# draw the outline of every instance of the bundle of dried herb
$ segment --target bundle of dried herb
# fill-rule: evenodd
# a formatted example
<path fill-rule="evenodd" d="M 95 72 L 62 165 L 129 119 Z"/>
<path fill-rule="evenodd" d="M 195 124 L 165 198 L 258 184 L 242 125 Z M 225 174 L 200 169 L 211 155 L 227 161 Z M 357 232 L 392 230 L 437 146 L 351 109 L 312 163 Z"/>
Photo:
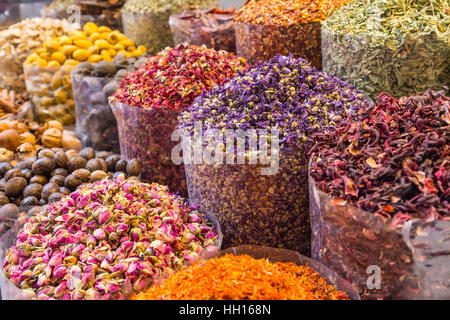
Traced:
<path fill-rule="evenodd" d="M 355 0 L 346 6 L 337 10 L 331 17 L 322 23 L 322 42 L 323 70 L 353 83 L 357 88 L 365 91 L 374 97 L 382 91 L 388 92 L 395 97 L 405 96 L 430 89 L 439 90 L 441 86 L 450 84 L 450 6 L 449 0 L 407 0 L 403 1 L 391 0 L 382 1 L 374 0 Z"/>

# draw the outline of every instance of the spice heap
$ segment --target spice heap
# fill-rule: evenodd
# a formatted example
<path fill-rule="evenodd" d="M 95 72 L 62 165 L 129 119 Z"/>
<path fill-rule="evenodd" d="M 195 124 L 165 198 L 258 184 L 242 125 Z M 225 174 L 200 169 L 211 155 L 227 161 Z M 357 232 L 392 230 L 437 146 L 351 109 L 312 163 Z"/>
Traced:
<path fill-rule="evenodd" d="M 218 216 L 225 236 L 224 247 L 242 244 L 257 244 L 294 249 L 302 253 L 308 254 L 310 237 L 307 182 L 307 162 L 308 138 L 311 133 L 338 124 L 346 119 L 346 113 L 351 113 L 369 104 L 360 92 L 354 90 L 344 82 L 332 76 L 322 73 L 301 59 L 277 55 L 268 62 L 260 64 L 249 72 L 239 75 L 223 85 L 212 89 L 194 101 L 193 105 L 180 116 L 180 128 L 184 134 L 194 136 L 196 121 L 203 122 L 203 134 L 206 135 L 208 129 L 228 130 L 273 129 L 278 130 L 280 149 L 278 171 L 271 175 L 260 175 L 261 165 L 206 165 L 186 165 L 187 178 L 189 189 L 190 201 L 199 204 L 201 208 Z"/>
<path fill-rule="evenodd" d="M 355 0 L 348 5 L 338 10 L 324 23 L 322 32 L 323 42 L 324 71 L 351 82 L 359 89 L 363 90 L 375 97 L 382 91 L 388 92 L 395 97 L 407 96 L 430 89 L 438 90 L 444 85 L 449 85 L 450 73 L 450 21 L 449 17 L 450 7 L 448 0 L 410 0 L 403 2 L 392 0 L 381 1 L 375 0 Z"/>
<path fill-rule="evenodd" d="M 252 66 L 262 61 L 267 61 L 276 54 L 286 55 L 290 53 L 299 58 L 304 58 L 311 62 L 315 67 L 321 68 L 322 63 L 321 48 L 321 30 L 320 21 L 325 20 L 333 9 L 344 5 L 350 0 L 322 0 L 318 1 L 306 0 L 250 0 L 234 16 L 236 33 L 237 55 L 244 57 Z"/>
<path fill-rule="evenodd" d="M 293 263 L 270 262 L 266 259 L 256 259 L 246 255 L 238 255 L 228 254 L 220 258 L 214 258 L 203 264 L 195 264 L 172 275 L 163 282 L 150 288 L 145 292 L 134 295 L 133 300 L 274 300 L 348 300 L 348 296 L 343 292 L 328 284 L 321 275 L 308 266 L 298 266 Z"/>
<path fill-rule="evenodd" d="M 443 259 L 448 259 L 448 224 L 450 208 L 448 194 L 450 178 L 450 142 L 449 115 L 450 97 L 445 96 L 445 91 L 436 92 L 428 91 L 423 94 L 396 99 L 385 93 L 380 93 L 377 107 L 361 110 L 351 122 L 340 124 L 333 129 L 313 134 L 316 144 L 312 152 L 310 173 L 316 189 L 324 193 L 310 192 L 316 204 L 312 213 L 312 226 L 320 229 L 319 248 L 328 266 L 339 272 L 348 279 L 364 287 L 366 297 L 375 298 L 441 298 L 449 295 L 448 287 L 442 287 L 432 275 L 448 274 L 448 266 Z M 383 278 L 387 284 L 380 290 L 366 290 L 365 283 L 367 276 L 365 267 L 377 264 L 383 271 Z M 336 229 L 347 231 L 338 236 Z M 342 252 L 343 248 L 351 248 L 350 252 Z"/>
<path fill-rule="evenodd" d="M 134 72 L 125 77 L 116 93 L 112 97 L 112 105 L 119 127 L 119 136 L 122 155 L 126 158 L 137 158 L 141 160 L 143 168 L 142 179 L 168 185 L 172 192 L 180 191 L 182 196 L 187 195 L 185 177 L 184 166 L 180 165 L 176 166 L 172 163 L 171 153 L 176 143 L 170 139 L 178 124 L 178 116 L 184 109 L 192 104 L 193 99 L 214 86 L 224 83 L 241 71 L 246 70 L 247 66 L 244 60 L 224 51 L 217 51 L 205 47 L 180 45 L 175 48 L 167 48 L 155 56 L 151 57 Z"/>
<path fill-rule="evenodd" d="M 236 44 L 233 17 L 235 13 L 235 9 L 223 10 L 216 8 L 209 10 L 191 10 L 178 15 L 174 15 L 170 17 L 169 22 L 175 45 L 186 43 L 200 45 L 205 45 L 216 50 L 223 50 L 236 53 Z"/>
<path fill-rule="evenodd" d="M 116 30 L 112 31 L 107 27 L 99 27 L 93 23 L 84 24 L 83 30 L 71 30 L 65 35 L 47 41 L 42 48 L 37 49 L 35 53 L 29 56 L 25 63 L 25 72 L 27 89 L 32 96 L 32 100 L 35 107 L 38 120 L 43 121 L 50 119 L 57 119 L 65 124 L 69 124 L 75 121 L 73 94 L 72 89 L 70 73 L 73 67 L 84 61 L 92 63 L 103 61 L 112 62 L 114 57 L 120 53 L 128 57 L 138 57 L 146 53 L 146 48 L 142 46 L 136 47 L 133 41 L 127 39 L 125 35 Z"/>
<path fill-rule="evenodd" d="M 0 89 L 0 119 L 33 119 L 32 111 L 32 107 L 31 102 L 29 98 L 29 94 L 26 92 L 18 92 L 17 94 L 15 90 Z"/>
<path fill-rule="evenodd" d="M 76 115 L 77 134 L 81 139 L 84 146 L 92 147 L 97 150 L 111 151 L 116 153 L 120 153 L 120 147 L 116 120 L 107 99 L 118 89 L 120 81 L 125 77 L 138 61 L 137 57 L 130 57 L 128 60 L 125 55 L 121 54 L 115 57 L 113 62 L 103 61 L 92 64 L 88 62 L 80 63 L 72 72 L 72 83 L 75 103 Z M 139 63 L 144 62 L 147 57 L 143 56 L 139 59 Z"/>
<path fill-rule="evenodd" d="M 168 21 L 172 14 L 181 13 L 183 10 L 191 7 L 199 9 L 209 9 L 215 7 L 217 0 L 180 0 L 176 1 L 170 0 L 155 0 L 151 1 L 145 0 L 127 0 L 122 9 L 122 17 L 124 32 L 129 38 L 134 40 L 137 44 L 146 46 L 150 54 L 155 54 L 166 47 L 174 47 L 173 38 Z"/>
<path fill-rule="evenodd" d="M 42 46 L 44 42 L 54 37 L 57 37 L 63 34 L 65 30 L 65 26 L 62 21 L 48 18 L 35 18 L 31 19 L 27 19 L 11 26 L 4 30 L 0 31 L 0 87 L 3 88 L 16 90 L 18 93 L 25 90 L 25 81 L 23 69 L 23 64 L 27 57 L 37 49 Z"/>
<path fill-rule="evenodd" d="M 10 248 L 6 255 L 3 266 L 6 276 L 18 287 L 29 292 L 30 296 L 39 299 L 110 299 L 115 300 L 124 299 L 134 292 L 143 290 L 162 274 L 174 272 L 205 252 L 217 252 L 215 241 L 217 237 L 214 227 L 209 227 L 199 213 L 182 203 L 182 199 L 168 193 L 167 188 L 156 184 L 144 184 L 134 180 L 126 180 L 121 176 L 114 180 L 105 180 L 82 187 L 60 201 L 49 205 L 46 210 L 31 218 L 19 233 L 16 245 Z"/>

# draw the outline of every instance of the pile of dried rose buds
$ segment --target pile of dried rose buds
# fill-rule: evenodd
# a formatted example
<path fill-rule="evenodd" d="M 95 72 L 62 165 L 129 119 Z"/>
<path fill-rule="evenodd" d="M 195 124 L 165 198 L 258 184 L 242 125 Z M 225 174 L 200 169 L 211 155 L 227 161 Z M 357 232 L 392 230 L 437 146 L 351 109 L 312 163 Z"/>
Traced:
<path fill-rule="evenodd" d="M 31 297 L 39 299 L 114 299 L 126 299 L 133 293 L 145 289 L 157 278 L 166 273 L 172 273 L 205 253 L 214 254 L 218 249 L 216 228 L 208 225 L 205 218 L 191 207 L 183 203 L 182 199 L 169 193 L 167 188 L 156 184 L 146 184 L 120 176 L 115 180 L 105 180 L 86 185 L 59 201 L 48 206 L 46 210 L 31 218 L 18 234 L 16 245 L 10 248 L 6 254 L 3 267 L 5 274 L 17 287 L 27 291 Z"/>

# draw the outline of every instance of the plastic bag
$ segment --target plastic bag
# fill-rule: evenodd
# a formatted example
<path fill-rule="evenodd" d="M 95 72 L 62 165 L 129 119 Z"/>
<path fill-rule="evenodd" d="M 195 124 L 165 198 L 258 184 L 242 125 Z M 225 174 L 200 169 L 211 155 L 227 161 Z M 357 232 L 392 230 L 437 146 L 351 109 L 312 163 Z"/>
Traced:
<path fill-rule="evenodd" d="M 34 106 L 34 113 L 37 121 L 42 122 L 49 120 L 57 120 L 64 124 L 73 124 L 75 121 L 75 106 L 73 98 L 72 86 L 70 73 L 74 66 L 65 65 L 60 67 L 41 67 L 24 64 L 26 88 L 30 95 Z"/>
<path fill-rule="evenodd" d="M 177 129 L 178 123 L 178 117 L 182 111 L 167 109 L 162 109 L 144 108 L 127 105 L 116 101 L 110 103 L 118 124 L 120 146 L 122 157 L 128 160 L 135 158 L 140 160 L 142 169 L 141 174 L 141 180 L 149 182 L 155 182 L 169 187 L 170 192 L 174 193 L 178 192 L 183 197 L 187 196 L 186 180 L 184 166 L 174 164 L 171 157 L 172 149 L 176 146 L 177 142 L 171 141 L 172 133 Z"/>
<path fill-rule="evenodd" d="M 30 2 L 22 1 L 19 8 L 20 8 L 20 16 L 22 20 L 29 18 L 40 17 L 41 15 L 41 10 L 47 5 L 53 1 L 51 0 L 46 0 L 44 1 L 36 1 Z"/>
<path fill-rule="evenodd" d="M 216 50 L 224 50 L 230 52 L 236 53 L 236 44 L 233 17 L 235 12 L 235 9 L 228 10 L 220 10 L 217 8 L 210 10 L 192 10 L 179 15 L 170 16 L 169 23 L 173 36 L 175 46 L 182 43 L 194 44 L 200 46 L 205 45 Z"/>
<path fill-rule="evenodd" d="M 170 12 L 152 13 L 154 12 L 142 13 L 126 12 L 122 10 L 122 22 L 124 33 L 130 40 L 133 40 L 136 45 L 145 45 L 149 54 L 152 55 L 157 53 L 166 47 L 174 47 L 173 39 L 168 22 L 170 16 Z"/>
<path fill-rule="evenodd" d="M 249 64 L 254 66 L 259 62 L 268 60 L 277 54 L 287 55 L 291 54 L 296 58 L 304 58 L 320 70 L 322 66 L 321 39 L 321 26 L 320 22 L 313 22 L 306 24 L 297 24 L 289 26 L 251 24 L 239 23 L 235 23 L 236 41 L 236 47 L 237 55 L 246 59 Z"/>
<path fill-rule="evenodd" d="M 317 189 L 311 177 L 309 181 L 310 197 L 310 205 L 312 232 L 312 257 L 334 270 L 344 278 L 353 283 L 360 290 L 362 299 L 450 299 L 450 221 L 437 220 L 433 221 L 413 220 L 396 227 L 390 225 L 389 221 L 383 221 L 380 217 L 350 205 L 337 205 L 330 196 Z M 377 271 L 381 271 L 381 281 L 379 289 L 373 289 L 376 285 L 376 275 Z"/>
<path fill-rule="evenodd" d="M 224 234 L 224 248 L 246 244 L 257 245 L 265 245 L 273 247 L 281 247 L 298 251 L 303 254 L 310 255 L 310 246 L 311 232 L 309 218 L 307 179 L 307 163 L 306 156 L 302 149 L 293 148 L 280 150 L 278 172 L 273 175 L 261 175 L 261 168 L 269 166 L 259 164 L 255 165 L 247 164 L 199 164 L 185 164 L 186 176 L 190 202 L 199 205 L 202 211 L 212 213 L 218 217 Z"/>
<path fill-rule="evenodd" d="M 396 48 L 389 48 L 389 42 L 382 46 L 377 44 L 385 43 L 385 40 L 368 34 L 360 37 L 352 37 L 348 35 L 338 35 L 326 28 L 322 28 L 322 43 L 323 71 L 334 75 L 339 78 L 352 84 L 359 90 L 363 90 L 374 98 L 381 92 L 387 92 L 397 98 L 414 95 L 420 92 L 424 92 L 429 89 L 439 90 L 445 85 L 450 86 L 450 45 L 447 38 L 447 44 L 432 34 L 422 34 L 418 36 L 412 36 Z"/>
<path fill-rule="evenodd" d="M 76 131 L 84 147 L 90 147 L 100 151 L 110 151 L 116 153 L 120 153 L 120 146 L 118 134 L 117 123 L 111 108 L 105 95 L 103 89 L 113 78 L 108 77 L 104 78 L 89 76 L 83 76 L 72 73 L 72 84 L 75 103 L 76 119 Z"/>

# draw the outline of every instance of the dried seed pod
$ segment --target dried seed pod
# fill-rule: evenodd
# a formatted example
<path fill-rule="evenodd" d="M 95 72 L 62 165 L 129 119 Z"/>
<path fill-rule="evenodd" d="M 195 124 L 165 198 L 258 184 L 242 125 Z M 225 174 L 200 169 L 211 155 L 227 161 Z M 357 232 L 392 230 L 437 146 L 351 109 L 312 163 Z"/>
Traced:
<path fill-rule="evenodd" d="M 33 183 L 29 185 L 24 189 L 23 194 L 24 197 L 33 196 L 39 199 L 40 199 L 43 187 L 43 185 L 38 183 Z"/>
<path fill-rule="evenodd" d="M 60 188 L 57 184 L 53 182 L 49 182 L 44 186 L 42 190 L 41 197 L 43 200 L 48 201 L 49 196 L 53 193 L 55 192 L 59 192 L 59 188 Z"/>
<path fill-rule="evenodd" d="M 34 156 L 32 156 L 28 158 L 24 161 L 27 163 L 27 168 L 31 169 L 33 164 L 36 160 L 37 158 Z"/>
<path fill-rule="evenodd" d="M 11 164 L 8 162 L 2 162 L 0 165 L 0 177 L 2 177 L 3 178 L 6 172 L 11 169 L 13 168 Z"/>
<path fill-rule="evenodd" d="M 33 174 L 31 170 L 27 168 L 21 170 L 23 177 L 29 181 L 33 176 Z"/>
<path fill-rule="evenodd" d="M 66 167 L 68 163 L 69 159 L 67 155 L 64 151 L 59 151 L 55 153 L 54 157 L 53 157 L 56 163 L 57 167 L 63 168 L 67 168 Z"/>
<path fill-rule="evenodd" d="M 75 171 L 71 174 L 77 177 L 82 181 L 85 182 L 89 181 L 91 173 L 89 170 L 83 168 L 75 170 Z"/>
<path fill-rule="evenodd" d="M 65 176 L 59 175 L 54 175 L 50 180 L 50 182 L 54 182 L 55 183 L 59 186 L 64 186 L 65 180 Z"/>
<path fill-rule="evenodd" d="M 99 170 L 105 171 L 105 173 L 108 169 L 108 165 L 107 167 L 106 161 L 100 158 L 96 158 L 88 161 L 88 162 L 86 165 L 86 169 L 87 169 L 92 172 Z"/>
<path fill-rule="evenodd" d="M 30 180 L 31 185 L 33 183 L 37 183 L 41 185 L 44 185 L 49 182 L 48 181 L 47 177 L 41 175 L 37 175 L 33 176 Z"/>
<path fill-rule="evenodd" d="M 65 195 L 59 192 L 55 192 L 51 194 L 48 199 L 48 203 L 56 202 L 62 199 Z"/>
<path fill-rule="evenodd" d="M 5 192 L 8 197 L 13 197 L 15 198 L 20 196 L 27 185 L 27 180 L 22 177 L 14 177 L 7 181 L 5 187 Z"/>
<path fill-rule="evenodd" d="M 71 190 L 64 186 L 65 187 L 60 187 L 60 193 L 64 194 L 65 195 L 69 195 L 71 192 Z"/>
<path fill-rule="evenodd" d="M 60 175 L 66 177 L 68 174 L 67 170 L 63 168 L 57 168 L 52 171 L 51 176 Z"/>
<path fill-rule="evenodd" d="M 91 159 L 95 158 L 95 150 L 92 148 L 89 147 L 82 149 L 79 154 L 79 155 L 87 160 L 91 160 Z"/>
<path fill-rule="evenodd" d="M 32 170 L 35 175 L 42 175 L 46 176 L 50 174 L 51 173 L 54 168 L 55 170 L 56 163 L 54 159 L 52 158 L 40 158 L 34 162 L 32 166 Z"/>
<path fill-rule="evenodd" d="M 126 170 L 127 165 L 127 161 L 122 159 L 118 161 L 116 165 L 115 171 L 120 171 L 125 172 Z"/>
<path fill-rule="evenodd" d="M 9 199 L 6 195 L 5 193 L 1 192 L 0 195 L 0 206 L 2 206 L 8 203 L 9 203 Z"/>
<path fill-rule="evenodd" d="M 23 198 L 20 204 L 20 207 L 35 206 L 37 206 L 39 202 L 38 198 L 37 198 L 33 196 L 30 196 Z"/>
<path fill-rule="evenodd" d="M 108 171 L 112 172 L 115 171 L 116 166 L 117 162 L 122 158 L 118 155 L 112 155 L 105 159 L 108 169 Z"/>
<path fill-rule="evenodd" d="M 17 219 L 19 212 L 19 208 L 14 204 L 13 204 L 10 203 L 5 205 L 0 208 L 0 222 L 6 222 L 10 220 L 10 219 L 14 220 Z"/>
<path fill-rule="evenodd" d="M 96 152 L 96 157 L 98 158 L 105 159 L 111 155 L 111 152 L 105 151 L 100 151 Z"/>
<path fill-rule="evenodd" d="M 19 169 L 14 168 L 7 171 L 4 176 L 5 181 L 7 182 L 11 179 L 15 177 L 23 177 L 23 175 L 20 169 Z"/>
<path fill-rule="evenodd" d="M 72 191 L 76 190 L 76 188 L 82 184 L 82 180 L 75 176 L 71 174 L 70 175 L 66 177 L 65 182 L 65 187 L 66 187 Z"/>
<path fill-rule="evenodd" d="M 141 172 L 141 168 L 139 160 L 135 159 L 133 159 L 127 162 L 126 171 L 129 176 L 138 176 Z"/>
<path fill-rule="evenodd" d="M 84 158 L 79 156 L 75 156 L 70 159 L 68 163 L 68 171 L 71 172 L 81 168 L 85 168 L 87 163 L 87 160 Z"/>
<path fill-rule="evenodd" d="M 38 159 L 43 158 L 53 158 L 55 154 L 55 153 L 52 149 L 46 148 L 42 148 L 37 151 L 36 155 Z"/>
<path fill-rule="evenodd" d="M 92 182 L 99 181 L 104 179 L 108 177 L 108 174 L 106 172 L 99 170 L 95 170 L 97 171 L 92 172 L 90 176 L 91 183 Z"/>
<path fill-rule="evenodd" d="M 73 150 L 70 150 L 66 151 L 66 154 L 69 160 L 74 157 L 77 156 L 78 156 L 78 155 L 77 151 Z"/>

